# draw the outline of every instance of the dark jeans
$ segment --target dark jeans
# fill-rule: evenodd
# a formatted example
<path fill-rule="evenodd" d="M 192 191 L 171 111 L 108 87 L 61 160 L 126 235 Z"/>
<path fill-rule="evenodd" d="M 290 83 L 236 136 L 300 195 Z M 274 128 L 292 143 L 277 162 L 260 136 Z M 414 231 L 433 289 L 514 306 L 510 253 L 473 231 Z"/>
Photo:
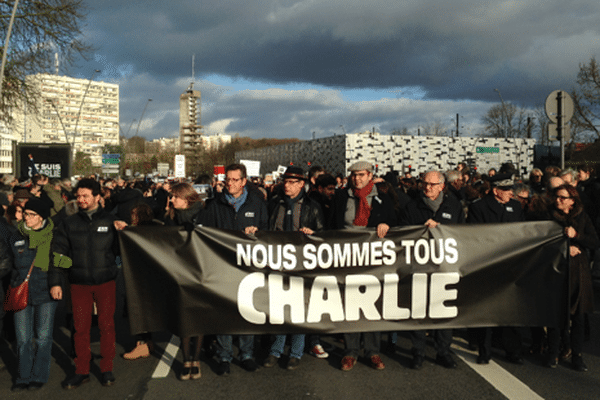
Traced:
<path fill-rule="evenodd" d="M 585 325 L 585 314 L 580 312 L 579 313 L 579 308 L 576 313 L 571 315 L 570 321 L 571 325 L 570 330 L 568 320 L 567 322 L 567 326 L 560 328 L 548 328 L 548 339 L 549 347 L 548 352 L 550 357 L 557 358 L 560 351 L 560 344 L 562 344 L 565 349 L 570 347 L 574 356 L 582 353 L 583 348 Z"/>

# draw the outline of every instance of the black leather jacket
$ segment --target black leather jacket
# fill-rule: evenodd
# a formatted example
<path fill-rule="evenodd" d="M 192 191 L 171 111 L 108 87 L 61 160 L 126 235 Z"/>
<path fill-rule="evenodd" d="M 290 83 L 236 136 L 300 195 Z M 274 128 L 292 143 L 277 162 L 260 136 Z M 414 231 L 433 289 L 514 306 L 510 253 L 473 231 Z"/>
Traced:
<path fill-rule="evenodd" d="M 316 201 L 312 199 L 303 191 L 301 201 L 303 202 L 301 208 L 300 223 L 301 227 L 305 227 L 317 232 L 324 229 L 324 223 L 323 214 L 320 205 Z M 280 207 L 286 207 L 285 199 L 281 196 L 277 195 L 271 199 L 268 205 L 269 217 L 269 230 L 275 230 L 276 222 Z"/>

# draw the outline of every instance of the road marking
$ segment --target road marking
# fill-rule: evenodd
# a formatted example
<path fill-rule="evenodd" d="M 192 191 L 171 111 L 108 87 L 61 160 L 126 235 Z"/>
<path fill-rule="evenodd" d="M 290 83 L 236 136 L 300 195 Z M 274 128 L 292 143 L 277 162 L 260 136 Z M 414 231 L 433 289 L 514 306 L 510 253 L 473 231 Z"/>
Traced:
<path fill-rule="evenodd" d="M 172 335 L 172 336 L 162 355 L 160 360 L 151 378 L 165 378 L 169 373 L 171 369 L 172 364 L 176 357 L 180 347 L 180 340 L 178 336 Z"/>
<path fill-rule="evenodd" d="M 542 400 L 544 399 L 526 385 L 496 363 L 492 360 L 486 365 L 477 364 L 476 359 L 479 352 L 473 351 L 467 349 L 466 342 L 455 339 L 451 347 L 455 354 L 467 364 L 471 368 L 505 396 L 509 399 L 530 400 Z"/>

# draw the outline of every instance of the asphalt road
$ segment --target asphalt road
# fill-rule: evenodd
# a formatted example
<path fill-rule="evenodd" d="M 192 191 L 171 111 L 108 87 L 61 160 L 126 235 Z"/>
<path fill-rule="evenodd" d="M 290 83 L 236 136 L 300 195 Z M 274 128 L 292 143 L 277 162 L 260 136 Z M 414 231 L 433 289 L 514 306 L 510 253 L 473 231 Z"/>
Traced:
<path fill-rule="evenodd" d="M 64 310 L 60 308 L 54 335 L 55 342 L 49 382 L 38 392 L 11 393 L 10 389 L 16 373 L 16 360 L 12 351 L 13 343 L 0 345 L 0 356 L 7 367 L 0 374 L 0 399 L 34 399 L 57 400 L 80 399 L 142 399 L 146 400 L 187 399 L 287 399 L 505 399 L 600 399 L 600 312 L 590 316 L 592 338 L 585 343 L 584 361 L 589 365 L 589 372 L 581 373 L 572 370 L 567 362 L 556 369 L 544 368 L 542 356 L 525 355 L 525 365 L 517 366 L 504 361 L 502 350 L 496 349 L 492 364 L 485 366 L 474 364 L 475 356 L 461 337 L 464 332 L 456 331 L 453 347 L 459 365 L 457 369 L 447 370 L 435 363 L 435 351 L 429 342 L 425 365 L 421 371 L 410 370 L 410 342 L 406 334 L 400 334 L 395 354 L 381 353 L 386 369 L 378 372 L 361 359 L 354 369 L 348 372 L 340 371 L 339 366 L 342 355 L 342 344 L 332 336 L 324 337 L 324 344 L 331 357 L 321 360 L 305 354 L 298 369 L 291 372 L 285 369 L 286 358 L 282 357 L 282 363 L 272 368 L 262 368 L 250 374 L 234 362 L 229 376 L 218 376 L 215 371 L 217 363 L 203 355 L 202 362 L 202 378 L 195 381 L 181 382 L 176 377 L 182 365 L 179 351 L 172 360 L 165 354 L 165 362 L 160 361 L 172 338 L 168 333 L 155 334 L 157 353 L 145 360 L 127 361 L 119 356 L 134 345 L 133 338 L 129 336 L 127 323 L 121 311 L 117 311 L 117 357 L 113 366 L 117 381 L 113 387 L 102 387 L 99 382 L 98 359 L 94 360 L 91 382 L 69 391 L 61 389 L 61 382 L 75 370 L 69 355 L 70 349 L 69 331 L 63 326 Z M 94 328 L 92 352 L 99 355 L 98 332 Z M 258 361 L 262 361 L 268 353 L 257 340 Z M 152 378 L 153 374 L 159 373 L 162 367 L 166 373 L 165 378 Z M 596 294 L 596 307 L 600 310 L 600 296 Z"/>

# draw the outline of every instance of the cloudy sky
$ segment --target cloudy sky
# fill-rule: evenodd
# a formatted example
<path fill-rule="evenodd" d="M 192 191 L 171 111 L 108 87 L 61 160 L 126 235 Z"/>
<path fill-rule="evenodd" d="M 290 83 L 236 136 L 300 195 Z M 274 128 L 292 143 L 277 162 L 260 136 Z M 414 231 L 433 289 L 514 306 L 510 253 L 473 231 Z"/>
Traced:
<path fill-rule="evenodd" d="M 178 99 L 192 81 L 192 57 L 195 53 L 195 88 L 202 92 L 202 123 L 207 134 L 227 133 L 256 138 L 268 137 L 309 139 L 315 131 L 316 137 L 375 129 L 385 134 L 404 127 L 414 134 L 418 128 L 437 123 L 450 127 L 460 113 L 461 134 L 478 133 L 484 113 L 499 100 L 497 88 L 506 102 L 529 107 L 539 106 L 554 89 L 572 90 L 579 65 L 600 54 L 600 3 L 596 0 L 535 0 L 513 1 L 485 0 L 369 0 L 226 0 L 219 2 L 204 0 L 84 0 L 88 10 L 84 37 L 96 49 L 89 61 L 80 63 L 71 75 L 88 79 L 95 68 L 102 71 L 94 79 L 120 84 L 120 119 L 123 132 L 129 137 L 134 134 L 143 111 L 148 103 L 138 134 L 148 139 L 178 135 Z"/>

